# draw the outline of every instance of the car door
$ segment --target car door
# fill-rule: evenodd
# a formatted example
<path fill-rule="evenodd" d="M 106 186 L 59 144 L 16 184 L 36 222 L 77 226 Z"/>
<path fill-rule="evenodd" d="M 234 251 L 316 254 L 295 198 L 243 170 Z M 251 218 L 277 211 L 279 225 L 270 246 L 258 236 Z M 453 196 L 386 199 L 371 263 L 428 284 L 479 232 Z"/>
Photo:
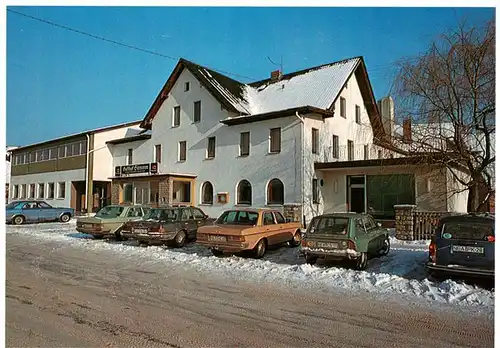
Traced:
<path fill-rule="evenodd" d="M 267 212 L 263 212 L 263 229 L 269 245 L 277 244 L 281 242 L 280 233 L 280 229 L 278 225 L 275 220 L 274 214 L 270 211 L 265 211 Z"/>
<path fill-rule="evenodd" d="M 197 223 L 193 216 L 192 211 L 191 213 L 191 208 L 187 207 L 184 208 L 181 208 L 181 225 L 182 227 L 183 225 L 187 232 L 189 238 L 193 238 L 196 236 L 197 228 Z"/>
<path fill-rule="evenodd" d="M 58 220 L 59 216 L 58 217 L 59 212 L 51 206 L 48 204 L 42 201 L 43 202 L 37 202 L 38 207 L 39 211 L 39 221 L 53 221 Z"/>
<path fill-rule="evenodd" d="M 364 222 L 362 217 L 358 217 L 354 219 L 353 218 L 354 227 L 354 231 L 355 235 L 354 239 L 356 243 L 356 250 L 363 252 L 369 252 L 370 250 L 370 237 L 367 232 L 365 226 Z"/>
<path fill-rule="evenodd" d="M 281 243 L 287 242 L 293 239 L 293 234 L 294 236 L 295 231 L 287 226 L 286 220 L 281 213 L 282 212 L 275 211 L 274 214 L 275 219 L 279 232 L 277 237 L 279 240 L 279 242 L 283 242 Z"/>
<path fill-rule="evenodd" d="M 35 202 L 28 202 L 23 205 L 22 210 L 22 214 L 25 218 L 27 222 L 39 222 L 40 217 L 39 219 L 40 208 L 39 208 L 37 203 Z"/>
<path fill-rule="evenodd" d="M 193 207 L 191 207 L 191 212 L 194 219 L 196 223 L 196 226 L 197 228 L 203 226 L 207 224 L 207 217 L 201 209 Z"/>
<path fill-rule="evenodd" d="M 368 242 L 368 252 L 372 254 L 376 254 L 381 248 L 381 242 L 379 237 L 378 230 L 377 226 L 374 220 L 369 216 L 364 216 L 363 219 L 363 224 L 364 222 L 366 232 L 369 239 Z"/>

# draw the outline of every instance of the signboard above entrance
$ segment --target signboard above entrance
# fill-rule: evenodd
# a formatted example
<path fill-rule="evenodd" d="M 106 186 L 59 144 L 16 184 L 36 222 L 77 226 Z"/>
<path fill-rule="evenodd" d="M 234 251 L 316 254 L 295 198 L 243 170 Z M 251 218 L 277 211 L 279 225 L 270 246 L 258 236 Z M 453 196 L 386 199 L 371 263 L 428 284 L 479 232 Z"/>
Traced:
<path fill-rule="evenodd" d="M 115 169 L 115 176 L 118 176 L 134 174 L 157 174 L 158 172 L 158 166 L 156 162 L 154 163 L 150 163 L 130 165 L 120 166 L 116 166 Z"/>

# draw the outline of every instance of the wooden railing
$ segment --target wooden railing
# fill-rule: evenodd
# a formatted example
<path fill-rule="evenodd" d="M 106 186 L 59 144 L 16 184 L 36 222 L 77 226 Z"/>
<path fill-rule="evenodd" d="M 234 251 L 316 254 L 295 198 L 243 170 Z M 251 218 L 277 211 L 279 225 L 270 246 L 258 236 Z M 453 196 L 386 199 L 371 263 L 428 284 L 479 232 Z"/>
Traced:
<path fill-rule="evenodd" d="M 442 212 L 421 211 L 417 211 L 413 213 L 413 240 L 427 240 L 431 239 L 434 234 L 436 228 L 439 221 L 440 217 L 448 213 Z"/>

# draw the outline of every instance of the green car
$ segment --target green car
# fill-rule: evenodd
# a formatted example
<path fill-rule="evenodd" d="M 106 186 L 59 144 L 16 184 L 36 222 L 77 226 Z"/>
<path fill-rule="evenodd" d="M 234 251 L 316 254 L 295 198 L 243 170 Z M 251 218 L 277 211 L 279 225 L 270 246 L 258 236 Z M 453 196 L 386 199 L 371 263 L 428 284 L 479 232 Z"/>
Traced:
<path fill-rule="evenodd" d="M 369 257 L 378 257 L 388 255 L 390 248 L 390 243 L 388 230 L 384 228 L 378 223 L 376 223 L 372 216 L 368 214 L 348 213 L 332 213 L 314 217 L 311 221 L 303 237 L 301 244 L 301 253 L 305 256 L 307 264 L 315 264 L 318 258 L 341 261 L 346 260 L 354 263 L 355 268 L 359 270 L 366 269 Z"/>
<path fill-rule="evenodd" d="M 77 219 L 77 225 L 76 230 L 83 233 L 92 235 L 95 239 L 101 239 L 105 237 L 115 237 L 121 240 L 119 232 L 120 229 L 126 222 L 141 219 L 149 211 L 149 207 L 137 205 L 109 205 L 98 211 L 94 217 L 81 217 Z"/>

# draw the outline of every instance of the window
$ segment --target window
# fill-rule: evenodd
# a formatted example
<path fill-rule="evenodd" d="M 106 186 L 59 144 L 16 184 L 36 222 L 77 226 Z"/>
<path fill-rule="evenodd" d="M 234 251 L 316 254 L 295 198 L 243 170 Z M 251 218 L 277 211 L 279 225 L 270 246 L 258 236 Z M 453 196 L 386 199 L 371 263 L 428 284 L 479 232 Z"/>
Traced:
<path fill-rule="evenodd" d="M 161 144 L 157 144 L 159 145 L 155 145 L 155 160 L 157 163 L 161 163 L 162 154 L 161 149 Z"/>
<path fill-rule="evenodd" d="M 338 159 L 339 157 L 339 138 L 337 135 L 333 135 L 332 140 L 332 154 L 333 158 Z"/>
<path fill-rule="evenodd" d="M 18 185 L 14 185 L 13 188 L 13 197 L 11 198 L 15 199 L 19 198 L 19 187 Z"/>
<path fill-rule="evenodd" d="M 201 101 L 197 101 L 195 102 L 194 103 L 194 113 L 193 122 L 196 123 L 201 121 Z"/>
<path fill-rule="evenodd" d="M 20 189 L 20 198 L 26 198 L 26 193 L 27 195 L 26 188 L 26 184 L 21 184 Z"/>
<path fill-rule="evenodd" d="M 346 99 L 342 97 L 340 97 L 340 116 L 344 118 L 346 118 Z"/>
<path fill-rule="evenodd" d="M 368 145 L 364 145 L 364 160 L 368 160 L 369 158 L 369 150 Z"/>
<path fill-rule="evenodd" d="M 382 159 L 383 157 L 383 155 L 382 150 L 378 150 L 378 159 Z"/>
<path fill-rule="evenodd" d="M 313 179 L 312 184 L 312 196 L 313 203 L 318 204 L 319 202 L 319 192 L 318 179 Z"/>
<path fill-rule="evenodd" d="M 80 149 L 81 151 L 81 148 L 80 143 L 75 143 L 71 144 L 71 147 L 73 156 L 77 156 L 81 154 Z"/>
<path fill-rule="evenodd" d="M 44 193 L 45 185 L 44 183 L 39 183 L 38 186 L 38 197 L 39 199 L 43 199 L 45 196 L 45 191 Z"/>
<path fill-rule="evenodd" d="M 322 216 L 323 217 L 314 218 L 310 225 L 309 233 L 313 234 L 314 233 L 320 234 L 339 235 L 347 235 L 347 230 L 349 223 L 349 218 L 343 217 Z"/>
<path fill-rule="evenodd" d="M 194 218 L 195 219 L 199 220 L 200 219 L 205 219 L 205 215 L 201 210 L 197 208 L 191 207 L 191 211 Z"/>
<path fill-rule="evenodd" d="M 73 155 L 72 148 L 71 144 L 67 144 L 69 145 L 65 145 L 65 149 L 66 157 L 74 156 Z"/>
<path fill-rule="evenodd" d="M 363 218 L 363 222 L 365 226 L 366 231 L 369 232 L 377 228 L 377 226 L 375 222 L 371 217 L 366 216 L 364 217 Z"/>
<path fill-rule="evenodd" d="M 33 198 L 31 199 L 35 198 L 35 184 L 30 184 L 29 187 L 29 193 L 28 198 Z"/>
<path fill-rule="evenodd" d="M 184 92 L 188 92 L 190 88 L 190 82 L 185 82 L 184 87 Z"/>
<path fill-rule="evenodd" d="M 256 225 L 258 218 L 258 213 L 250 211 L 238 211 L 232 210 L 230 211 L 226 211 L 222 213 L 216 221 L 216 224 L 244 225 L 253 226 L 251 225 Z"/>
<path fill-rule="evenodd" d="M 58 157 L 61 158 L 62 158 L 66 157 L 66 153 L 65 149 L 66 150 L 65 146 L 60 146 L 58 150 L 59 154 L 58 152 Z"/>
<path fill-rule="evenodd" d="M 415 204 L 415 178 L 413 174 L 388 174 L 384 175 L 366 175 L 366 194 L 368 213 L 377 219 L 394 219 L 395 214 L 394 210 L 394 206 L 400 204 Z"/>
<path fill-rule="evenodd" d="M 249 155 L 250 143 L 250 132 L 242 132 L 240 135 L 240 156 L 247 156 Z"/>
<path fill-rule="evenodd" d="M 279 153 L 281 150 L 281 128 L 274 128 L 270 129 L 270 147 L 269 149 L 270 153 Z"/>
<path fill-rule="evenodd" d="M 286 220 L 280 212 L 274 212 L 275 218 L 276 218 L 276 222 L 279 224 L 286 223 Z"/>
<path fill-rule="evenodd" d="M 60 199 L 64 199 L 65 197 L 65 193 L 66 189 L 65 186 L 65 182 L 59 182 L 58 185 L 58 196 L 56 196 Z"/>
<path fill-rule="evenodd" d="M 131 207 L 127 213 L 127 217 L 142 217 L 142 211 L 140 207 Z"/>
<path fill-rule="evenodd" d="M 246 180 L 241 180 L 243 181 L 240 181 L 237 187 L 237 204 L 246 204 L 251 205 L 252 203 L 252 188 L 250 183 Z"/>
<path fill-rule="evenodd" d="M 213 187 L 211 183 L 207 181 L 202 186 L 202 204 L 213 204 L 213 198 L 214 194 L 213 191 Z"/>
<path fill-rule="evenodd" d="M 284 186 L 282 182 L 278 179 L 277 180 L 276 178 L 271 180 L 268 184 L 267 191 L 267 204 L 270 205 L 275 204 L 279 205 L 283 205 L 284 203 Z"/>
<path fill-rule="evenodd" d="M 348 161 L 353 161 L 354 159 L 354 142 L 352 140 L 348 140 L 347 143 Z"/>
<path fill-rule="evenodd" d="M 355 107 L 355 122 L 359 124 L 361 124 L 361 110 L 359 106 L 357 104 Z"/>
<path fill-rule="evenodd" d="M 82 155 L 86 154 L 87 150 L 87 141 L 85 140 L 81 142 L 80 143 L 80 154 Z"/>
<path fill-rule="evenodd" d="M 51 148 L 49 151 L 49 159 L 52 160 L 57 158 L 57 148 Z"/>
<path fill-rule="evenodd" d="M 175 106 L 173 110 L 173 127 L 177 127 L 180 126 L 180 106 Z"/>
<path fill-rule="evenodd" d="M 133 185 L 131 184 L 124 184 L 123 187 L 123 197 L 122 202 L 125 203 L 132 203 L 133 197 Z"/>
<path fill-rule="evenodd" d="M 183 221 L 192 220 L 193 218 L 191 211 L 191 209 L 186 208 L 181 210 L 181 220 Z"/>
<path fill-rule="evenodd" d="M 208 138 L 207 151 L 207 158 L 213 158 L 215 157 L 216 139 L 215 137 L 210 137 Z"/>
<path fill-rule="evenodd" d="M 265 212 L 263 215 L 263 223 L 264 225 L 268 225 L 275 224 L 275 221 L 272 213 L 270 212 Z"/>
<path fill-rule="evenodd" d="M 47 199 L 53 199 L 54 197 L 54 183 L 48 183 L 48 186 Z"/>
<path fill-rule="evenodd" d="M 185 161 L 186 159 L 186 151 L 187 145 L 186 141 L 183 141 L 179 142 L 179 153 L 178 160 L 181 161 Z"/>
<path fill-rule="evenodd" d="M 314 154 L 318 154 L 319 150 L 319 130 L 314 128 L 312 128 L 312 153 Z"/>
<path fill-rule="evenodd" d="M 127 165 L 131 165 L 133 162 L 133 149 L 128 149 L 127 154 Z"/>

